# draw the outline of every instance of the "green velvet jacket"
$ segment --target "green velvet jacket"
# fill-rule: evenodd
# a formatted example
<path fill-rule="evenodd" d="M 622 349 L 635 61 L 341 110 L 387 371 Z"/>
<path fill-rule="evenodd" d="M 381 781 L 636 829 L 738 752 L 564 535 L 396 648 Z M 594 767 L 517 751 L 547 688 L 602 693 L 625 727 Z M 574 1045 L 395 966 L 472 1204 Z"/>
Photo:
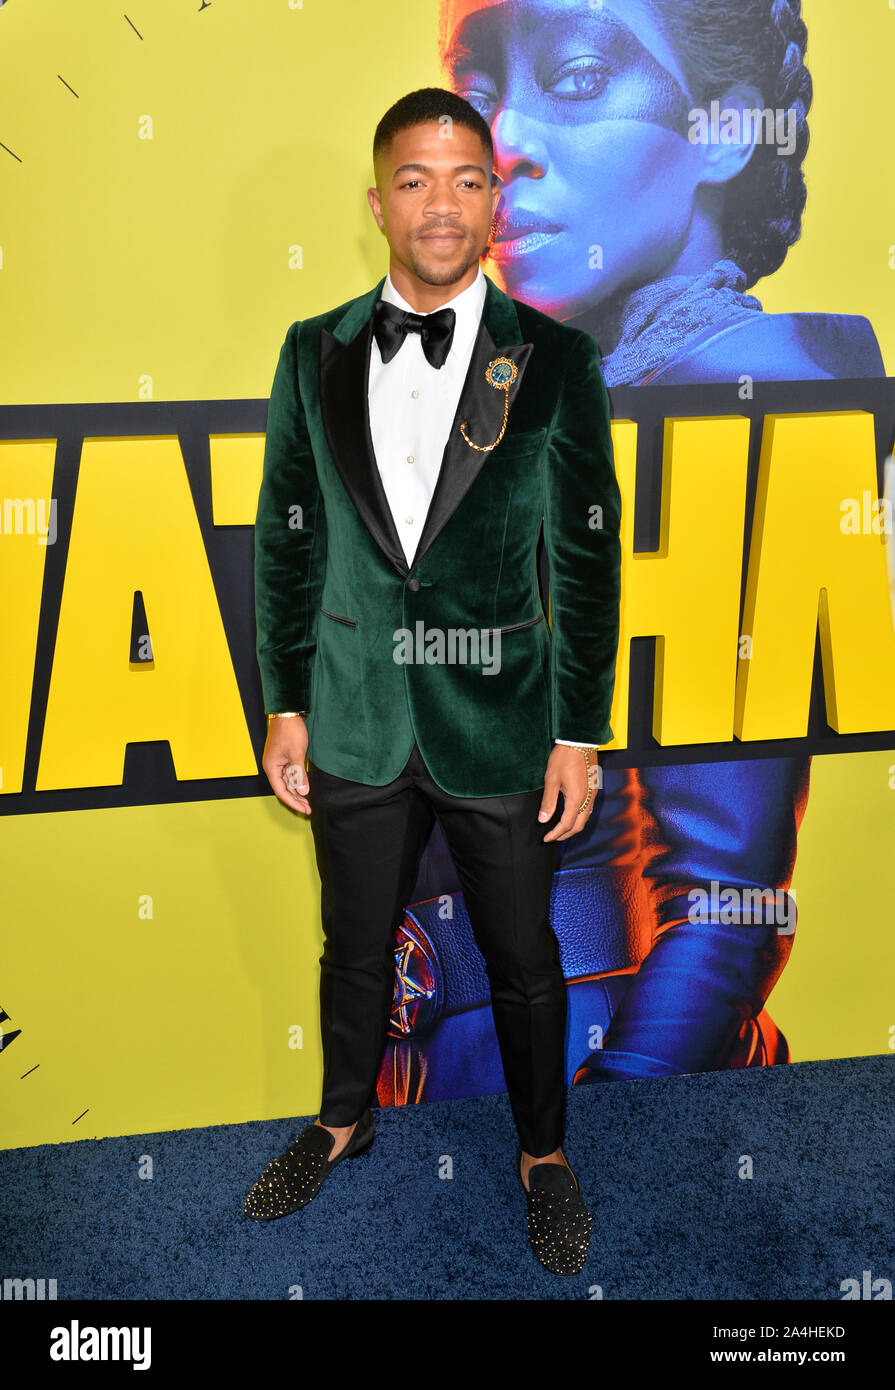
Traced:
<path fill-rule="evenodd" d="M 367 384 L 374 307 L 386 277 L 374 289 L 327 312 L 292 324 L 282 346 L 270 396 L 262 479 L 255 526 L 256 647 L 266 711 L 308 710 L 309 759 L 331 775 L 379 786 L 399 776 L 416 741 L 434 780 L 451 795 L 482 797 L 540 789 L 554 738 L 604 744 L 613 738 L 610 720 L 619 630 L 621 502 L 615 473 L 608 400 L 594 339 L 508 296 L 488 279 L 481 323 L 414 563 L 406 562 L 376 466 L 370 430 Z M 505 434 L 491 452 L 474 451 L 461 436 L 460 422 L 475 444 L 495 440 L 504 418 L 504 392 L 489 384 L 484 373 L 497 356 L 515 363 Z M 549 626 L 540 600 L 536 552 L 542 524 L 550 575 Z"/>

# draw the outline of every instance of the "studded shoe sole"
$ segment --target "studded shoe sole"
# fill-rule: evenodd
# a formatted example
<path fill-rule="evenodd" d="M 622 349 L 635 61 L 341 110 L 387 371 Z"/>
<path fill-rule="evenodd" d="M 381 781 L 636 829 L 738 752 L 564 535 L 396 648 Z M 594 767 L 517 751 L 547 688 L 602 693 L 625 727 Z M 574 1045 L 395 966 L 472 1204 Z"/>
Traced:
<path fill-rule="evenodd" d="M 526 1197 L 529 1242 L 540 1263 L 551 1273 L 568 1276 L 581 1273 L 589 1248 L 592 1216 L 580 1193 L 577 1180 L 569 1168 L 553 1163 L 533 1164 L 529 1171 L 529 1189 L 525 1188 L 521 1173 L 522 1150 L 520 1144 L 516 1151 L 516 1171 Z"/>
<path fill-rule="evenodd" d="M 318 1193 L 329 1173 L 344 1159 L 359 1157 L 371 1148 L 374 1137 L 374 1119 L 371 1111 L 367 1110 L 358 1122 L 348 1142 L 331 1162 L 328 1156 L 335 1142 L 334 1136 L 325 1128 L 315 1123 L 307 1125 L 284 1153 L 270 1163 L 253 1186 L 244 1203 L 244 1215 L 252 1220 L 267 1221 L 291 1214 L 308 1204 Z"/>

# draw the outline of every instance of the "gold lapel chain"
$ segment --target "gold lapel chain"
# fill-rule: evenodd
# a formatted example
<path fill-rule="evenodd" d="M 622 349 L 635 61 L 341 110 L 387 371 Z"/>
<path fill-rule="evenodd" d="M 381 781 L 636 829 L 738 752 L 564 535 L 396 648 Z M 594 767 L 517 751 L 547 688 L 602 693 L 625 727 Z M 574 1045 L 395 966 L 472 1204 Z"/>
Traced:
<path fill-rule="evenodd" d="M 465 431 L 466 421 L 461 422 L 460 429 L 466 443 L 475 450 L 485 452 L 492 450 L 502 439 L 506 426 L 508 414 L 508 394 L 510 385 L 515 381 L 518 371 L 516 364 L 508 357 L 499 357 L 490 362 L 485 373 L 486 379 L 491 386 L 504 392 L 504 410 L 503 421 L 497 438 L 489 445 L 479 445 L 470 440 Z"/>

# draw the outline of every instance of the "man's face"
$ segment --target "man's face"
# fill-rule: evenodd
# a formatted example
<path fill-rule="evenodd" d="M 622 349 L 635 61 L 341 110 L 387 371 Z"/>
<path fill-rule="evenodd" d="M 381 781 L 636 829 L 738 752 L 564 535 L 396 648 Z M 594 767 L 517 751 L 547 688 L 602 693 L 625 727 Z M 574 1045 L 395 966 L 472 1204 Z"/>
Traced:
<path fill-rule="evenodd" d="M 387 238 L 392 259 L 420 280 L 429 285 L 451 285 L 478 262 L 488 242 L 492 218 L 499 196 L 499 187 L 492 188 L 490 161 L 477 133 L 446 118 L 443 122 L 425 122 L 400 131 L 375 165 L 377 186 L 367 191 L 375 219 Z"/>

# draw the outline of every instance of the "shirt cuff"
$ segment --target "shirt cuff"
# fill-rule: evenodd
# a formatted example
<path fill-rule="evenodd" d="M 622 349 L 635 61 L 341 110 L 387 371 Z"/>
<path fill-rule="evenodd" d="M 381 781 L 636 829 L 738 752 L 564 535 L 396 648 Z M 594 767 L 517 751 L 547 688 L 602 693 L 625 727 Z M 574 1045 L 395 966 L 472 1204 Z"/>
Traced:
<path fill-rule="evenodd" d="M 584 744 L 576 744 L 572 741 L 559 739 L 555 739 L 554 742 L 565 746 L 580 747 L 585 747 L 596 750 L 600 748 L 602 745 Z"/>

